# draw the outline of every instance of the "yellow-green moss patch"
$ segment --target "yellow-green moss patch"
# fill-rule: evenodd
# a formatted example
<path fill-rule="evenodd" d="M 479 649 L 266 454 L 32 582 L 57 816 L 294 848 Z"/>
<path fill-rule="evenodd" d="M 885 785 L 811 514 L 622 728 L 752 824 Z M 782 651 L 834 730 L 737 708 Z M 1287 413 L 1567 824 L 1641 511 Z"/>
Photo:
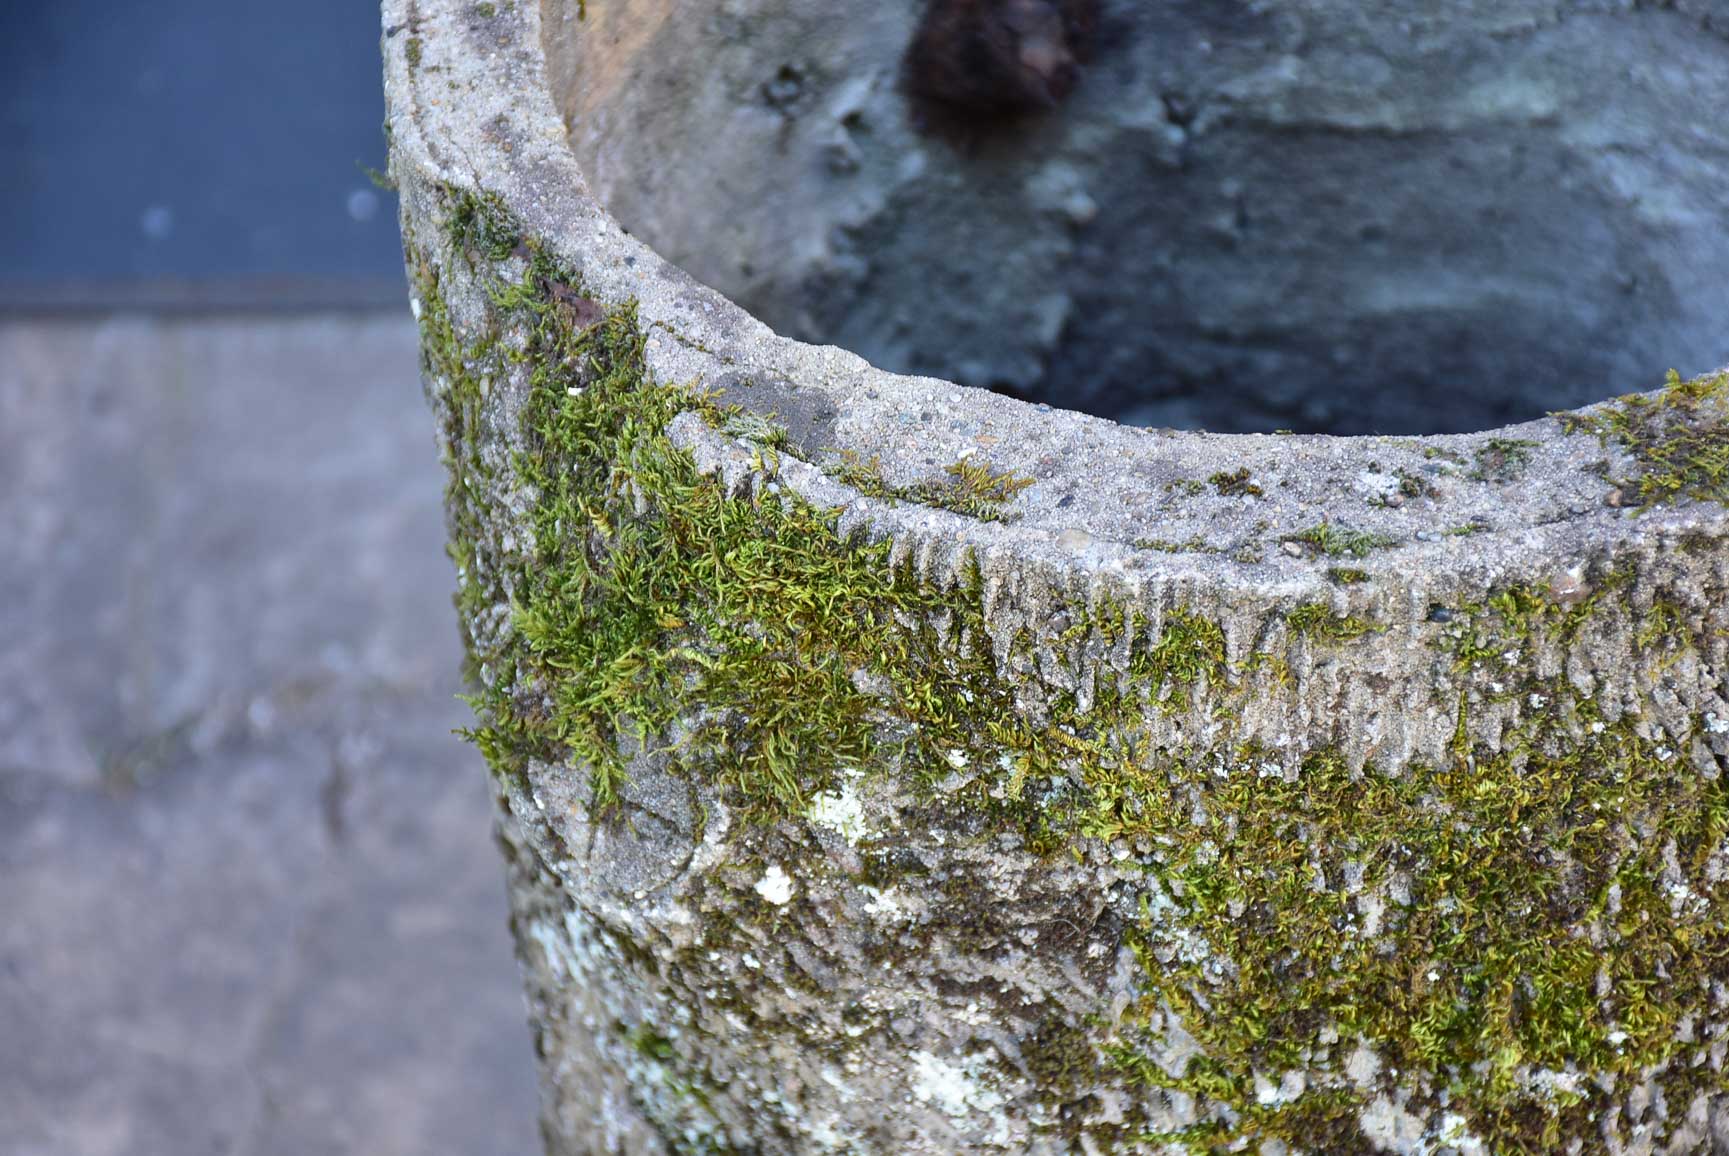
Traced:
<path fill-rule="evenodd" d="M 1565 431 L 1591 433 L 1605 444 L 1616 443 L 1629 453 L 1638 464 L 1638 472 L 1619 484 L 1637 500 L 1627 503 L 1637 505 L 1658 504 L 1686 498 L 1729 504 L 1729 371 L 1685 381 L 1671 369 L 1665 389 L 1651 396 L 1636 394 L 1621 397 L 1594 414 L 1558 413 Z"/>

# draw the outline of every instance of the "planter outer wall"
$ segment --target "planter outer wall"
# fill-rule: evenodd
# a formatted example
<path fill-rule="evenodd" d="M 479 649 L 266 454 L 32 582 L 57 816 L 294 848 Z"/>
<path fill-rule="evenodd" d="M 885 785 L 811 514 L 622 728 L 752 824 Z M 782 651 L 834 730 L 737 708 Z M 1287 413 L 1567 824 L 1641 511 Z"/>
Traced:
<path fill-rule="evenodd" d="M 1723 376 L 1490 433 L 1416 438 L 1231 436 L 1139 430 L 928 379 L 886 375 L 850 353 L 786 341 L 625 234 L 592 198 L 551 99 L 536 7 L 386 0 L 383 19 L 392 157 L 429 393 L 452 476 L 448 507 L 482 748 L 492 768 L 552 1152 L 1177 1151 L 1238 1142 L 1250 1151 L 1729 1151 L 1726 1087 L 1729 707 Z"/>

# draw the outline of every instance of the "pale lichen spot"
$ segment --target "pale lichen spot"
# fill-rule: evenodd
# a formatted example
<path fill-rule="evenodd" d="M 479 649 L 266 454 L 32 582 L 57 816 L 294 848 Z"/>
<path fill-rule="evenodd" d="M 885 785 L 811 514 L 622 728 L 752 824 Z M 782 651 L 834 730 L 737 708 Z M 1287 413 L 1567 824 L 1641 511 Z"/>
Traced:
<path fill-rule="evenodd" d="M 1363 1134 L 1382 1151 L 1396 1153 L 1402 1156 L 1417 1156 L 1430 1150 L 1424 1136 L 1424 1120 L 1408 1112 L 1391 1098 L 1383 1095 L 1376 1098 L 1362 1109 L 1358 1122 Z"/>
<path fill-rule="evenodd" d="M 1001 1094 L 983 1084 L 980 1079 L 984 1056 L 971 1056 L 956 1064 L 925 1051 L 913 1053 L 913 1095 L 919 1102 L 933 1105 L 951 1117 L 962 1117 L 974 1112 L 989 1112 L 999 1108 L 1004 1102 Z"/>
<path fill-rule="evenodd" d="M 1447 1113 L 1442 1119 L 1438 1136 L 1440 1143 L 1454 1150 L 1460 1156 L 1489 1156 L 1489 1149 L 1483 1140 L 1469 1131 L 1467 1119 L 1456 1113 Z"/>
<path fill-rule="evenodd" d="M 1345 1072 L 1349 1079 L 1360 1088 L 1368 1087 L 1376 1078 L 1380 1071 L 1381 1061 L 1374 1049 L 1365 1041 L 1361 1041 L 1346 1060 Z"/>
<path fill-rule="evenodd" d="M 862 802 L 851 782 L 844 782 L 837 791 L 818 793 L 804 815 L 811 823 L 836 831 L 850 844 L 856 844 L 870 834 Z"/>
<path fill-rule="evenodd" d="M 764 900 L 777 906 L 783 906 L 790 902 L 793 894 L 793 881 L 778 864 L 770 864 L 762 879 L 755 884 L 754 889 Z"/>

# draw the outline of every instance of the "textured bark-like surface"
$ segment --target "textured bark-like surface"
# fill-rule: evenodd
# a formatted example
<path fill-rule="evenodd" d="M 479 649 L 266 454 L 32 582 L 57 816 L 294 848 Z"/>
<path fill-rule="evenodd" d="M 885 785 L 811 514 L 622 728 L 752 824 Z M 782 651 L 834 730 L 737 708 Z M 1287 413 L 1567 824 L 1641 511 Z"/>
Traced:
<path fill-rule="evenodd" d="M 478 716 L 472 735 L 492 768 L 542 1071 L 544 1124 L 552 1152 L 1707 1152 L 1729 1148 L 1729 508 L 1729 373 L 1490 433 L 1419 438 L 1228 436 L 1144 431 L 874 368 L 852 354 L 786 341 L 625 234 L 591 196 L 559 120 L 535 7 L 393 0 L 384 5 L 393 156 L 427 372 L 451 477 L 447 503 Z M 590 4 L 618 84 L 657 25 L 623 26 Z M 550 41 L 591 34 L 560 17 Z"/>

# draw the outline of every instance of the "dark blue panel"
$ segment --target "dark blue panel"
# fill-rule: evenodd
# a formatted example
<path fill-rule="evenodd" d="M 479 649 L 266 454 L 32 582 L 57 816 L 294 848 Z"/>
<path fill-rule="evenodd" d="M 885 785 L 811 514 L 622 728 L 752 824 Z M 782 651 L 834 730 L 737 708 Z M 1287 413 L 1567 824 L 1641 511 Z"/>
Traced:
<path fill-rule="evenodd" d="M 384 164 L 377 5 L 370 0 L 50 0 L 0 0 L 0 283 L 140 281 L 153 278 L 335 280 L 400 277 L 401 264 L 392 197 L 372 185 L 360 167 Z"/>

